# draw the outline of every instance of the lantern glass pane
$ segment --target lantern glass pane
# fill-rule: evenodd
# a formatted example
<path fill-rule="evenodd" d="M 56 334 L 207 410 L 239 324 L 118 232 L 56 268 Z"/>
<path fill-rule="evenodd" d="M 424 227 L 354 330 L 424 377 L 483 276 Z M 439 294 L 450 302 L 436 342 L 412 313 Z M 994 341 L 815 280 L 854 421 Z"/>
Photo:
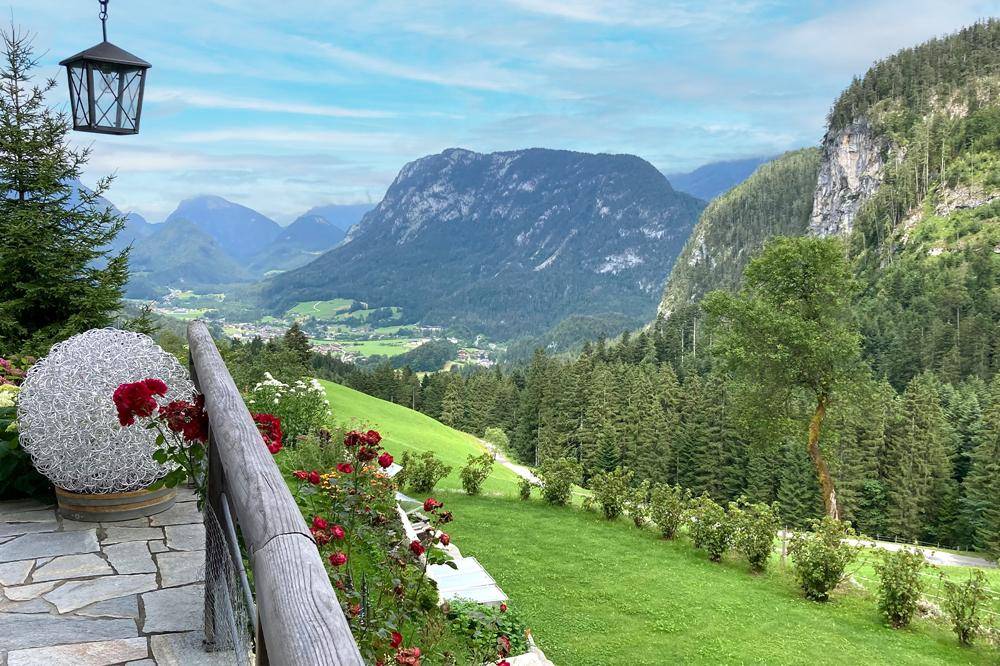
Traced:
<path fill-rule="evenodd" d="M 141 86 L 142 72 L 140 68 L 117 65 L 102 64 L 94 65 L 94 126 L 104 129 L 131 131 L 135 130 L 139 94 Z"/>
<path fill-rule="evenodd" d="M 87 69 L 83 62 L 68 67 L 71 98 L 71 104 L 74 122 L 75 127 L 90 125 L 88 114 L 89 110 L 89 105 L 87 79 Z"/>

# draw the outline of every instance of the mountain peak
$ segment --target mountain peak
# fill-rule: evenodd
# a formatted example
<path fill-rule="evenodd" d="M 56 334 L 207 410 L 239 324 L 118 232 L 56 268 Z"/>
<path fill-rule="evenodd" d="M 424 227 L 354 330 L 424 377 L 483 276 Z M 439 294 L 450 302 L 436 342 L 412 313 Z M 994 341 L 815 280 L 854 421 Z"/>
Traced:
<path fill-rule="evenodd" d="M 248 207 L 235 203 L 216 195 L 205 194 L 183 200 L 168 218 L 167 223 L 183 217 L 216 240 L 224 251 L 236 259 L 245 261 L 272 242 L 282 231 L 281 227 L 271 219 Z"/>
<path fill-rule="evenodd" d="M 692 197 L 673 191 L 665 177 L 648 162 L 632 155 L 593 154 L 536 148 L 483 154 L 457 147 L 407 163 L 389 188 L 382 202 L 352 229 L 348 240 L 303 268 L 278 276 L 264 286 L 264 297 L 278 308 L 288 299 L 357 298 L 398 306 L 424 321 L 465 324 L 500 335 L 539 331 L 574 313 L 615 310 L 640 322 L 642 313 L 654 311 L 657 293 L 702 204 Z M 378 265 L 379 279 L 352 267 Z"/>

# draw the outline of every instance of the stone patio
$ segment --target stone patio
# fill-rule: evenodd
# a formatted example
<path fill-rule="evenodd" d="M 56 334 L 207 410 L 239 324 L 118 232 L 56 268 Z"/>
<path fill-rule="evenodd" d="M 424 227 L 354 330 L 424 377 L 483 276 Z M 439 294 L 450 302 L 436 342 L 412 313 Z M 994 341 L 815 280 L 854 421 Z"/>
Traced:
<path fill-rule="evenodd" d="M 53 507 L 30 501 L 0 502 L 0 666 L 108 666 L 113 664 L 191 666 L 232 664 L 233 653 L 205 653 L 202 646 L 205 530 L 192 492 L 179 489 L 177 504 L 166 512 L 147 518 L 105 523 L 85 523 L 61 519 Z"/>

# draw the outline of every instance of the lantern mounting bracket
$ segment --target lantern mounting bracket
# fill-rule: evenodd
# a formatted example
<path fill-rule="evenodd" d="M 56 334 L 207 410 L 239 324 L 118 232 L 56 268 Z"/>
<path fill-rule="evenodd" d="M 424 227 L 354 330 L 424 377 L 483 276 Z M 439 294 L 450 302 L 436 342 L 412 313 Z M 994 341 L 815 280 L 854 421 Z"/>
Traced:
<path fill-rule="evenodd" d="M 103 41 L 107 42 L 107 22 L 108 12 L 107 12 L 109 0 L 99 0 L 100 6 L 100 12 L 99 16 L 102 24 Z"/>

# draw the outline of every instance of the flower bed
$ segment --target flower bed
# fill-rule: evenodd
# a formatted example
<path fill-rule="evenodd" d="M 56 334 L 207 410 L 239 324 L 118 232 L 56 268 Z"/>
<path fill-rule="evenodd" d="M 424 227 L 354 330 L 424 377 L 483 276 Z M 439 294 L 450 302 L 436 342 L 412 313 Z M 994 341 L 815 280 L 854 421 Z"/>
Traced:
<path fill-rule="evenodd" d="M 396 509 L 396 485 L 386 472 L 394 458 L 380 447 L 381 435 L 373 430 L 347 432 L 343 439 L 342 459 L 329 470 L 284 469 L 293 493 L 313 533 L 363 656 L 373 664 L 417 666 L 424 664 L 505 664 L 512 650 L 524 648 L 523 630 L 515 616 L 471 602 L 440 606 L 436 586 L 426 573 L 429 565 L 450 563 L 452 557 L 442 548 L 451 542 L 445 526 L 455 518 L 442 502 L 428 497 L 422 504 L 429 525 L 409 538 Z M 277 459 L 281 466 L 286 456 L 279 455 Z M 294 451 L 286 459 L 295 460 Z"/>

